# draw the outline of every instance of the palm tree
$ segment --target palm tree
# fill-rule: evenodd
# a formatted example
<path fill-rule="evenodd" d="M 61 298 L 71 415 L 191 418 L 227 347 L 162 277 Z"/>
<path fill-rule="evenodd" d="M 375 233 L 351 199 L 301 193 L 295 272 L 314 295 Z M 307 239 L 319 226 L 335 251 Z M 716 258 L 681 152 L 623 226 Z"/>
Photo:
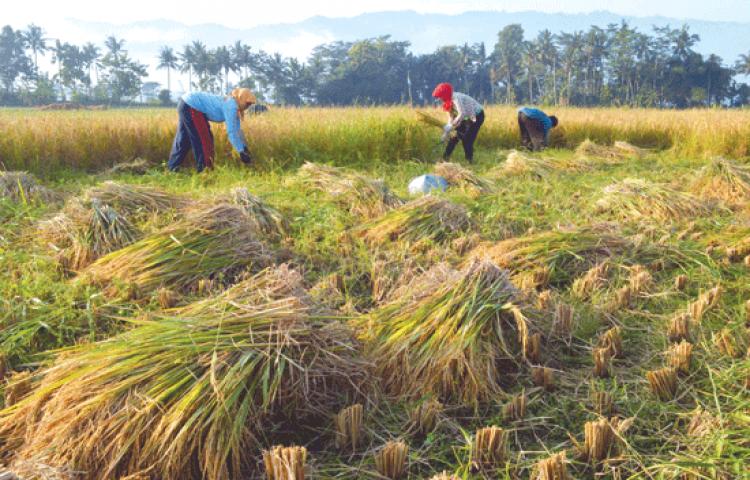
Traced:
<path fill-rule="evenodd" d="M 109 51 L 109 53 L 112 57 L 112 61 L 114 64 L 118 64 L 120 59 L 120 55 L 128 53 L 124 51 L 125 39 L 118 39 L 114 36 L 109 36 L 105 41 L 105 46 Z"/>
<path fill-rule="evenodd" d="M 172 48 L 167 46 L 163 46 L 160 51 L 158 58 L 159 62 L 156 69 L 167 69 L 168 79 L 168 91 L 172 92 L 171 91 L 171 69 L 176 69 L 178 66 L 178 59 L 174 52 Z"/>
<path fill-rule="evenodd" d="M 246 78 L 250 77 L 249 70 L 253 65 L 254 61 L 253 54 L 250 46 L 242 44 L 241 40 L 236 42 L 231 48 L 231 53 L 235 64 L 237 68 L 241 69 L 241 77 Z"/>
<path fill-rule="evenodd" d="M 68 50 L 69 45 L 67 43 L 63 43 L 59 40 L 55 40 L 55 45 L 50 49 L 53 53 L 52 63 L 56 63 L 58 66 L 57 80 L 59 84 L 62 101 L 66 101 L 66 97 L 62 79 L 63 77 L 63 64 L 65 60 Z"/>
<path fill-rule="evenodd" d="M 178 54 L 181 61 L 180 67 L 180 71 L 188 73 L 189 77 L 189 90 L 192 91 L 192 74 L 194 67 L 196 58 L 195 53 L 191 45 L 185 45 L 182 52 Z"/>
<path fill-rule="evenodd" d="M 736 65 L 736 70 L 738 74 L 750 75 L 750 52 L 747 54 L 741 54 Z"/>
<path fill-rule="evenodd" d="M 91 73 L 92 67 L 96 67 L 100 66 L 98 61 L 100 57 L 100 49 L 92 43 L 88 42 L 83 46 L 81 50 L 82 62 L 84 66 L 88 71 L 88 75 L 89 93 L 91 93 L 91 89 L 92 83 Z M 97 84 L 98 82 L 98 68 L 97 70 Z"/>
<path fill-rule="evenodd" d="M 42 28 L 37 26 L 33 24 L 28 25 L 27 29 L 22 35 L 27 46 L 32 52 L 34 56 L 34 62 L 35 72 L 38 72 L 38 54 L 43 53 L 49 49 L 46 44 L 46 38 L 44 38 L 44 32 Z"/>
<path fill-rule="evenodd" d="M 225 93 L 228 93 L 229 89 L 229 70 L 236 71 L 236 64 L 230 51 L 226 46 L 221 46 L 216 49 L 213 54 L 214 56 L 214 60 L 219 70 L 224 70 L 224 75 Z"/>

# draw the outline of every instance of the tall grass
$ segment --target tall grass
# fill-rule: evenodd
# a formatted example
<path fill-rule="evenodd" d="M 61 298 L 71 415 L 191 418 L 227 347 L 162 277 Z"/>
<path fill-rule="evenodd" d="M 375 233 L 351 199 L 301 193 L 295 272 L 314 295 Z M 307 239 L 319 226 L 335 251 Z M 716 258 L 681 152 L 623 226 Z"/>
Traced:
<path fill-rule="evenodd" d="M 417 158 L 435 160 L 440 154 L 438 138 L 434 130 L 416 119 L 412 109 L 406 107 L 352 108 L 277 108 L 264 115 L 249 117 L 244 127 L 251 148 L 265 165 L 286 166 L 299 165 L 308 160 L 321 160 L 341 165 Z M 177 122 L 176 110 L 140 110 L 88 112 L 55 112 L 18 109 L 0 110 L 0 156 L 6 169 L 24 169 L 40 174 L 64 166 L 90 170 L 108 168 L 121 161 L 140 158 L 159 163 L 167 160 Z M 560 126 L 554 130 L 551 142 L 553 147 L 573 148 L 588 138 L 605 146 L 621 139 L 638 146 L 659 149 L 672 149 L 680 155 L 741 157 L 750 154 L 750 111 L 706 110 L 671 111 L 639 109 L 597 109 L 555 108 L 554 112 L 561 120 Z M 520 144 L 514 107 L 488 107 L 486 122 L 478 140 L 479 148 L 514 148 Z M 230 151 L 223 126 L 214 125 L 219 164 L 229 161 Z"/>

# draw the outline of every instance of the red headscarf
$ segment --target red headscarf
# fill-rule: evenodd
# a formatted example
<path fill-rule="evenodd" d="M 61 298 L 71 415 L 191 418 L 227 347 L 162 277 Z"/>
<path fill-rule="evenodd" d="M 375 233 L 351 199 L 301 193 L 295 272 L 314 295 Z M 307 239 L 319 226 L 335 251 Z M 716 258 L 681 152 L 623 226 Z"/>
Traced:
<path fill-rule="evenodd" d="M 453 96 L 453 86 L 449 83 L 441 83 L 433 90 L 432 97 L 441 99 L 443 102 L 443 109 L 448 112 L 452 110 L 453 102 L 452 98 Z"/>

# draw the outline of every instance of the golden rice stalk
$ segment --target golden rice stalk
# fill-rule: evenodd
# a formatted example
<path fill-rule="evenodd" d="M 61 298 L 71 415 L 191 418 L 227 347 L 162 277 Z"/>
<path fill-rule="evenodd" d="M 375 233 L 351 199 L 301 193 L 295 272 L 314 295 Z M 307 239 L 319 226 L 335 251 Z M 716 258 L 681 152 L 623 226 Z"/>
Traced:
<path fill-rule="evenodd" d="M 363 414 L 364 410 L 362 404 L 355 404 L 340 411 L 334 418 L 334 423 L 336 435 L 335 440 L 337 448 L 341 450 L 348 449 L 355 453 L 360 444 L 360 439 L 362 438 L 363 420 Z"/>
<path fill-rule="evenodd" d="M 289 225 L 287 220 L 280 212 L 269 206 L 259 198 L 253 195 L 244 187 L 234 188 L 230 193 L 230 203 L 238 206 L 244 210 L 247 215 L 252 226 L 258 231 L 272 239 L 280 239 L 286 236 L 289 232 Z"/>
<path fill-rule="evenodd" d="M 156 295 L 159 306 L 163 309 L 169 309 L 173 308 L 177 305 L 180 300 L 181 296 L 176 292 L 170 289 L 162 287 L 157 290 Z"/>
<path fill-rule="evenodd" d="M 532 480 L 570 480 L 571 478 L 568 473 L 567 468 L 566 452 L 562 452 L 553 455 L 548 458 L 540 460 L 536 465 L 532 474 Z"/>
<path fill-rule="evenodd" d="M 620 326 L 616 326 L 611 328 L 601 335 L 598 343 L 599 347 L 608 349 L 612 358 L 619 357 L 623 354 L 622 341 L 622 330 Z"/>
<path fill-rule="evenodd" d="M 624 141 L 614 141 L 614 148 L 626 155 L 630 158 L 637 158 L 639 159 L 646 155 L 647 151 L 646 150 L 636 146 Z"/>
<path fill-rule="evenodd" d="M 434 476 L 429 480 L 459 480 L 461 479 L 457 476 L 446 473 L 448 472 L 443 471 L 442 473 Z"/>
<path fill-rule="evenodd" d="M 139 185 L 121 184 L 116 182 L 108 181 L 84 191 L 83 199 L 86 203 L 96 201 L 103 205 L 108 205 L 124 215 L 130 219 L 144 218 L 154 214 L 163 213 L 186 206 L 186 199 L 170 194 L 157 188 Z"/>
<path fill-rule="evenodd" d="M 438 401 L 430 398 L 429 400 L 422 402 L 415 408 L 411 412 L 409 429 L 420 435 L 426 435 L 432 432 L 436 428 L 438 419 L 443 410 L 443 405 Z"/>
<path fill-rule="evenodd" d="M 374 301 L 377 305 L 387 302 L 392 299 L 398 290 L 406 287 L 417 275 L 419 271 L 419 266 L 415 256 L 405 252 L 397 252 L 383 251 L 374 253 L 370 273 L 372 296 Z"/>
<path fill-rule="evenodd" d="M 518 358 L 523 352 L 507 344 L 513 340 L 512 327 L 522 315 L 514 304 L 519 298 L 518 290 L 510 283 L 507 272 L 488 262 L 476 261 L 470 264 L 459 273 L 451 276 L 451 280 L 436 285 L 429 273 L 411 284 L 412 294 L 406 293 L 393 301 L 374 310 L 361 319 L 367 340 L 369 354 L 387 392 L 391 394 L 416 399 L 432 396 L 442 401 L 473 405 L 493 398 L 502 393 L 498 385 L 489 379 L 501 378 L 502 372 L 499 360 Z"/>
<path fill-rule="evenodd" d="M 424 240 L 439 243 L 448 243 L 452 240 L 469 232 L 473 227 L 465 208 L 434 196 L 427 195 L 406 204 L 385 214 L 379 218 L 363 225 L 356 230 L 360 237 L 371 246 L 387 246 L 400 241 L 415 243 Z"/>
<path fill-rule="evenodd" d="M 443 128 L 445 124 L 445 119 L 440 119 L 424 111 L 418 110 L 414 110 L 418 120 L 423 123 L 434 127 Z"/>
<path fill-rule="evenodd" d="M 552 325 L 552 334 L 569 342 L 572 335 L 574 319 L 574 308 L 570 305 L 560 302 L 556 306 L 556 307 Z"/>
<path fill-rule="evenodd" d="M 533 364 L 537 364 L 541 363 L 541 343 L 542 337 L 540 333 L 536 333 L 529 336 L 526 342 L 522 342 L 524 349 L 524 355 L 527 360 L 528 361 Z"/>
<path fill-rule="evenodd" d="M 750 199 L 750 167 L 722 158 L 718 157 L 711 160 L 709 164 L 701 169 L 698 173 L 690 188 L 695 194 L 704 199 L 719 200 L 733 206 L 745 205 Z"/>
<path fill-rule="evenodd" d="M 614 402 L 612 397 L 610 393 L 605 391 L 600 391 L 596 390 L 591 392 L 591 401 L 595 412 L 600 415 L 604 416 L 608 416 L 614 412 Z"/>
<path fill-rule="evenodd" d="M 661 369 L 647 372 L 646 376 L 652 391 L 661 401 L 668 401 L 674 399 L 677 393 L 677 371 L 671 367 L 666 367 Z"/>
<path fill-rule="evenodd" d="M 614 297 L 608 303 L 606 308 L 610 311 L 617 311 L 617 310 L 630 307 L 633 301 L 634 293 L 630 285 L 625 285 L 615 291 Z"/>
<path fill-rule="evenodd" d="M 0 353 L 0 382 L 4 381 L 9 371 L 9 367 L 8 360 L 6 355 L 2 353 Z"/>
<path fill-rule="evenodd" d="M 693 344 L 684 340 L 683 340 L 678 344 L 671 345 L 667 353 L 668 365 L 674 368 L 679 372 L 687 374 L 690 369 Z"/>
<path fill-rule="evenodd" d="M 47 204 L 57 202 L 61 200 L 61 195 L 54 191 L 46 187 L 42 186 L 34 176 L 28 173 L 20 171 L 0 171 L 0 198 L 4 198 L 16 203 L 40 203 Z"/>
<path fill-rule="evenodd" d="M 641 265 L 635 265 L 630 269 L 629 282 L 632 291 L 637 294 L 641 294 L 647 292 L 653 285 L 653 278 L 650 272 L 646 268 Z"/>
<path fill-rule="evenodd" d="M 518 286 L 518 288 L 524 291 L 532 291 L 548 287 L 550 276 L 550 269 L 545 265 L 533 269 L 529 271 L 523 271 L 513 276 L 513 283 Z"/>
<path fill-rule="evenodd" d="M 471 451 L 472 465 L 476 470 L 485 471 L 491 471 L 502 467 L 507 460 L 508 454 L 508 432 L 497 426 L 492 426 L 477 430 L 473 442 Z"/>
<path fill-rule="evenodd" d="M 493 183 L 479 176 L 470 170 L 458 164 L 449 162 L 440 162 L 435 165 L 434 169 L 436 174 L 443 177 L 450 185 L 454 185 L 461 188 L 465 188 L 478 194 L 485 194 L 493 192 L 496 189 Z"/>
<path fill-rule="evenodd" d="M 721 426 L 721 421 L 709 412 L 698 407 L 694 412 L 687 427 L 686 432 L 688 436 L 696 438 L 703 438 L 712 434 L 718 430 Z"/>
<path fill-rule="evenodd" d="M 546 290 L 539 293 L 537 297 L 537 308 L 540 310 L 547 310 L 551 306 L 552 302 L 552 294 L 550 290 Z"/>
<path fill-rule="evenodd" d="M 645 180 L 629 178 L 603 188 L 603 195 L 596 203 L 596 208 L 599 213 L 607 212 L 619 219 L 631 221 L 647 219 L 661 222 L 683 220 L 691 217 L 708 215 L 711 211 L 708 205 L 701 200 L 688 194 L 672 189 L 665 185 L 656 184 Z"/>
<path fill-rule="evenodd" d="M 717 286 L 701 294 L 698 299 L 688 305 L 688 309 L 687 310 L 693 322 L 700 323 L 705 313 L 717 304 L 721 295 L 721 290 L 719 286 Z"/>
<path fill-rule="evenodd" d="M 529 175 L 540 178 L 545 178 L 553 171 L 559 168 L 553 160 L 535 157 L 530 156 L 519 151 L 513 150 L 509 154 L 500 171 L 493 173 L 493 176 L 498 176 L 502 174 L 507 175 Z"/>
<path fill-rule="evenodd" d="M 303 183 L 314 189 L 319 190 L 329 195 L 346 208 L 350 209 L 352 213 L 369 219 L 384 215 L 392 209 L 402 206 L 404 202 L 398 197 L 381 181 L 368 178 L 358 173 L 335 167 L 307 162 L 299 169 L 298 176 Z"/>
<path fill-rule="evenodd" d="M 15 372 L 8 378 L 6 379 L 5 392 L 5 409 L 15 405 L 29 394 L 32 389 L 32 375 L 30 371 Z"/>
<path fill-rule="evenodd" d="M 269 249 L 257 238 L 257 232 L 249 224 L 247 214 L 237 207 L 221 204 L 193 212 L 183 221 L 171 226 L 99 259 L 82 272 L 81 280 L 111 286 L 120 283 L 133 285 L 142 292 L 153 291 L 161 287 L 180 289 L 194 287 L 199 280 L 213 277 L 248 267 L 263 267 L 270 263 Z"/>
<path fill-rule="evenodd" d="M 332 273 L 321 278 L 310 290 L 309 294 L 319 303 L 333 309 L 341 308 L 347 301 L 345 292 L 343 279 L 339 273 Z"/>
<path fill-rule="evenodd" d="M 581 300 L 589 300 L 593 294 L 601 289 L 607 284 L 610 267 L 610 262 L 606 260 L 595 265 L 590 269 L 581 277 L 575 280 L 571 288 L 572 295 Z"/>
<path fill-rule="evenodd" d="M 668 326 L 667 335 L 670 342 L 676 343 L 682 341 L 689 341 L 691 338 L 690 332 L 691 326 L 691 318 L 689 314 L 683 313 L 678 313 L 672 317 Z"/>
<path fill-rule="evenodd" d="M 584 444 L 580 447 L 582 457 L 591 464 L 597 464 L 618 454 L 620 441 L 618 435 L 619 420 L 615 418 L 610 419 L 602 418 L 596 421 L 586 422 L 584 428 Z"/>
<path fill-rule="evenodd" d="M 122 174 L 141 175 L 145 175 L 154 165 L 146 159 L 141 158 L 137 158 L 129 162 L 122 162 L 114 165 L 106 171 L 106 174 L 111 175 Z"/>
<path fill-rule="evenodd" d="M 598 163 L 611 164 L 619 164 L 628 159 L 639 159 L 645 154 L 644 150 L 622 141 L 615 142 L 614 146 L 604 146 L 587 139 L 576 148 L 576 157 L 581 160 L 594 161 Z"/>
<path fill-rule="evenodd" d="M 305 465 L 307 457 L 307 452 L 306 448 L 297 446 L 289 447 L 277 446 L 263 452 L 263 460 L 265 468 L 267 480 L 305 480 Z"/>
<path fill-rule="evenodd" d="M 503 407 L 503 416 L 506 421 L 517 421 L 521 420 L 525 417 L 528 398 L 524 390 L 521 393 L 513 396 Z"/>
<path fill-rule="evenodd" d="M 593 348 L 594 372 L 594 376 L 601 378 L 608 378 L 610 374 L 610 370 L 611 352 L 608 348 Z"/>
<path fill-rule="evenodd" d="M 688 279 L 687 275 L 682 274 L 675 277 L 675 289 L 678 291 L 684 291 L 687 286 L 688 280 Z"/>
<path fill-rule="evenodd" d="M 192 478 L 197 475 L 208 480 L 235 478 L 254 478 L 255 463 L 247 454 L 259 450 L 258 438 L 276 425 L 300 428 L 311 414 L 339 408 L 342 402 L 359 395 L 367 374 L 354 338 L 341 319 L 314 312 L 294 298 L 256 305 L 257 292 L 253 289 L 246 300 L 229 295 L 131 321 L 135 327 L 102 341 L 76 346 L 60 354 L 53 365 L 34 374 L 35 389 L 24 399 L 0 413 L 0 454 L 5 458 L 12 455 L 21 460 L 36 459 L 54 467 L 65 466 L 81 471 L 96 472 L 97 478 L 119 478 L 148 469 L 152 478 Z"/>
<path fill-rule="evenodd" d="M 723 355 L 732 358 L 741 358 L 743 355 L 743 348 L 741 344 L 742 340 L 738 335 L 728 328 L 724 328 L 719 332 L 713 334 L 713 340 L 714 344 Z"/>
<path fill-rule="evenodd" d="M 403 441 L 388 441 L 384 447 L 375 454 L 375 461 L 376 469 L 381 476 L 391 480 L 397 480 L 405 476 L 407 469 L 407 464 L 409 448 Z"/>
<path fill-rule="evenodd" d="M 492 244 L 481 245 L 469 254 L 470 258 L 489 258 L 499 266 L 507 269 L 515 274 L 525 271 L 532 271 L 543 266 L 549 268 L 549 284 L 556 286 L 569 282 L 582 273 L 611 256 L 623 253 L 634 247 L 633 243 L 620 235 L 611 226 L 595 225 L 562 230 L 554 230 L 508 239 Z"/>
<path fill-rule="evenodd" d="M 546 367 L 532 367 L 531 372 L 533 382 L 536 386 L 544 388 L 547 391 L 553 391 L 555 387 L 554 371 L 550 368 Z"/>

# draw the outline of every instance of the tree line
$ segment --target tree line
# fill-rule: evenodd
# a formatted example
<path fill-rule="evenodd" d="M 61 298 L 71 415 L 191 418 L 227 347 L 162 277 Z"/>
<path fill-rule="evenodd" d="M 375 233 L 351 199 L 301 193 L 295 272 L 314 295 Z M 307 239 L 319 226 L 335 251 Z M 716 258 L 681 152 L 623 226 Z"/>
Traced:
<path fill-rule="evenodd" d="M 148 66 L 129 58 L 124 41 L 110 35 L 101 47 L 89 42 L 81 46 L 45 38 L 43 29 L 33 24 L 19 31 L 5 25 L 0 32 L 0 104 L 36 104 L 70 100 L 86 103 L 119 103 L 139 100 L 146 87 L 153 90 L 161 88 L 159 99 L 170 104 L 173 75 L 187 76 L 189 88 L 224 94 L 237 85 L 252 88 L 262 100 L 282 105 L 327 105 L 424 104 L 431 101 L 431 91 L 437 83 L 449 81 L 459 90 L 487 103 L 592 106 L 604 105 L 675 108 L 710 106 L 740 106 L 750 104 L 750 87 L 737 79 L 737 75 L 750 75 L 750 52 L 729 65 L 716 55 L 704 56 L 693 49 L 701 39 L 687 28 L 655 27 L 651 33 L 640 32 L 625 21 L 605 27 L 592 26 L 588 31 L 553 33 L 546 29 L 532 39 L 526 39 L 521 25 L 511 24 L 501 29 L 490 51 L 484 43 L 444 46 L 429 54 L 412 54 L 409 42 L 391 40 L 389 36 L 349 42 L 338 41 L 315 47 L 306 62 L 257 50 L 239 40 L 232 45 L 209 48 L 203 41 L 194 41 L 177 50 L 164 45 L 155 57 L 156 67 L 167 71 L 167 86 L 145 81 Z M 51 55 L 52 72 L 39 69 L 39 56 Z"/>

